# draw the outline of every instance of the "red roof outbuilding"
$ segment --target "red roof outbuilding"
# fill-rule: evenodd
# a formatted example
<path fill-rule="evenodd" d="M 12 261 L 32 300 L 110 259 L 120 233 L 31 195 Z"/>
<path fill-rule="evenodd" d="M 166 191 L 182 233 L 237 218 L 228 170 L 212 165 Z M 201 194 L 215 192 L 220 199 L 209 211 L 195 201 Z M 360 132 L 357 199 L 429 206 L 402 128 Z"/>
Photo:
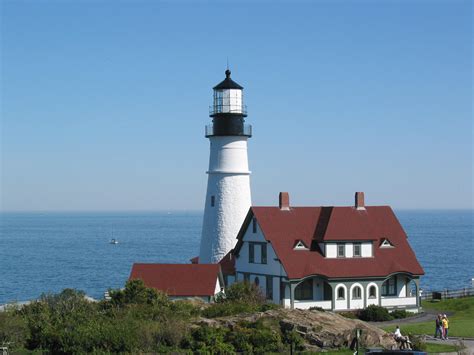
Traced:
<path fill-rule="evenodd" d="M 129 280 L 137 279 L 141 279 L 147 287 L 151 287 L 164 292 L 170 296 L 192 297 L 215 296 L 216 290 L 217 282 L 222 283 L 221 269 L 219 264 L 157 264 L 135 263 L 133 265 Z"/>

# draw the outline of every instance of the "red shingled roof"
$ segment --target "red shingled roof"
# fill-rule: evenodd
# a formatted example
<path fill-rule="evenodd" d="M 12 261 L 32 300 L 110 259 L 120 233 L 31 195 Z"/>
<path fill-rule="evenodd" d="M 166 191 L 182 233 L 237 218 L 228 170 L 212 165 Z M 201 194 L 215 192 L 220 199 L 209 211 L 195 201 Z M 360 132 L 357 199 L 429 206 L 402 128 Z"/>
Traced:
<path fill-rule="evenodd" d="M 424 271 L 418 262 L 414 253 L 408 243 L 406 234 L 392 210 L 389 206 L 368 206 L 364 211 L 351 207 L 293 207 L 288 211 L 281 210 L 277 207 L 251 207 L 238 237 L 239 241 L 236 247 L 237 254 L 242 244 L 241 240 L 253 216 L 255 216 L 266 240 L 270 242 L 282 264 L 289 278 L 302 278 L 309 275 L 320 275 L 330 278 L 369 277 L 385 277 L 396 272 L 403 272 L 415 275 L 423 275 Z M 345 241 L 374 241 L 374 257 L 368 258 L 325 258 L 317 247 L 317 243 L 331 241 Z M 311 250 L 293 250 L 295 240 L 302 240 Z M 380 241 L 386 237 L 396 248 L 379 248 Z"/>
<path fill-rule="evenodd" d="M 198 296 L 214 296 L 216 287 L 216 283 L 220 275 L 220 264 L 153 264 L 135 263 L 133 265 L 129 280 L 136 279 L 140 279 L 144 281 L 145 285 L 162 291 L 166 293 L 170 296 L 185 296 L 189 297 Z"/>
<path fill-rule="evenodd" d="M 235 258 L 232 253 L 233 251 L 234 250 L 230 250 L 219 262 L 218 264 L 220 264 L 222 272 L 225 275 L 235 275 Z M 196 256 L 189 260 L 193 264 L 198 264 L 199 262 L 199 256 Z"/>
<path fill-rule="evenodd" d="M 235 258 L 233 254 L 233 250 L 231 250 L 223 257 L 219 263 L 220 264 L 222 269 L 222 273 L 225 275 L 235 275 Z"/>

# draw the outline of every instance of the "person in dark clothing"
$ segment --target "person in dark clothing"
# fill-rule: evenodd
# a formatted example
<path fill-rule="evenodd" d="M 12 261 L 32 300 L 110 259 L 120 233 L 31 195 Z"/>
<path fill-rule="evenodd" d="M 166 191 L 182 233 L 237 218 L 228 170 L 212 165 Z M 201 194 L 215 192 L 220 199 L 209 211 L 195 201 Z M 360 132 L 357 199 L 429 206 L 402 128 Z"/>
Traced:
<path fill-rule="evenodd" d="M 438 338 L 437 337 L 439 333 L 439 338 L 442 339 L 442 317 L 440 313 L 436 318 L 435 322 L 435 326 L 436 325 L 434 338 Z"/>

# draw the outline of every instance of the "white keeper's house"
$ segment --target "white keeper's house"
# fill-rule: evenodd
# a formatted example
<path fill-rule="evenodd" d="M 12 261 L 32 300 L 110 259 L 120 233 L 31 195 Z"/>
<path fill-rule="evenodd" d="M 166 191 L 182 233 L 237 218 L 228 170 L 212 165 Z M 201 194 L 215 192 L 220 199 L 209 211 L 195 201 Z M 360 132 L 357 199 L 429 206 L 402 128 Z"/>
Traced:
<path fill-rule="evenodd" d="M 336 311 L 361 309 L 373 304 L 393 309 L 399 308 L 417 312 L 419 308 L 419 279 L 424 272 L 408 242 L 407 236 L 391 208 L 387 206 L 365 206 L 363 192 L 356 193 L 354 205 L 344 207 L 298 207 L 290 205 L 288 193 L 280 193 L 279 205 L 271 207 L 252 207 L 247 145 L 253 129 L 246 121 L 247 111 L 243 98 L 243 87 L 232 80 L 230 70 L 225 71 L 226 78 L 213 88 L 213 104 L 210 109 L 211 124 L 205 127 L 205 135 L 210 143 L 208 178 L 199 256 L 192 259 L 192 264 L 134 264 L 129 279 L 142 279 L 146 285 L 168 293 L 173 298 L 199 297 L 211 302 L 221 289 L 236 281 L 245 281 L 257 284 L 270 302 L 293 308 L 319 307 Z"/>
<path fill-rule="evenodd" d="M 305 309 L 316 307 L 336 311 L 361 309 L 373 304 L 383 306 L 389 309 L 405 309 L 416 313 L 419 308 L 419 278 L 424 272 L 408 242 L 407 236 L 391 208 L 387 206 L 365 206 L 363 192 L 356 192 L 354 205 L 345 207 L 290 207 L 288 193 L 280 193 L 279 205 L 272 207 L 251 207 L 238 234 L 236 247 L 230 254 L 235 266 L 235 272 L 224 276 L 229 284 L 235 280 L 252 282 L 258 285 L 269 301 L 287 307 Z"/>

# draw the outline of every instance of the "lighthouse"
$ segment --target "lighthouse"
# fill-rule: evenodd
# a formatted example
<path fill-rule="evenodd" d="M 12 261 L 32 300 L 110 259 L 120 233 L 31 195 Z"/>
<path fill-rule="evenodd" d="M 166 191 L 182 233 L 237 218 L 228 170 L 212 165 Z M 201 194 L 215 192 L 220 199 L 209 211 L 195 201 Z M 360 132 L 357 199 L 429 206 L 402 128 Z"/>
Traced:
<path fill-rule="evenodd" d="M 247 142 L 252 134 L 252 127 L 244 122 L 247 115 L 246 107 L 243 102 L 243 87 L 231 79 L 231 72 L 228 68 L 225 72 L 226 78 L 213 88 L 213 104 L 210 108 L 210 116 L 213 122 L 205 127 L 205 136 L 210 140 L 210 152 L 207 191 L 206 195 L 200 248 L 199 263 L 217 263 L 235 246 L 237 234 L 251 205 L 250 176 L 247 151 Z"/>

